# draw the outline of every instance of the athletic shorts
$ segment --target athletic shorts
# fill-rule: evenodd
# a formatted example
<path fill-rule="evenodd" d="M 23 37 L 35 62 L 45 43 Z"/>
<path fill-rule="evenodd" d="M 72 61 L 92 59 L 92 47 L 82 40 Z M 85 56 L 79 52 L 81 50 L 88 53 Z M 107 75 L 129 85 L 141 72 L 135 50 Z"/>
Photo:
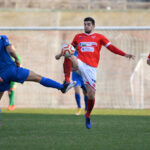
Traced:
<path fill-rule="evenodd" d="M 90 85 L 93 90 L 96 91 L 96 84 L 97 72 L 97 68 L 93 67 L 90 66 L 81 61 L 82 60 L 77 59 L 78 63 L 78 68 L 80 72 L 84 82 L 84 84 L 86 84 Z"/>
<path fill-rule="evenodd" d="M 3 92 L 9 89 L 10 89 L 10 85 L 11 81 L 15 82 L 24 83 L 24 80 L 25 82 L 29 74 L 29 70 L 21 67 L 17 67 L 14 65 L 10 65 L 0 70 L 0 76 L 3 80 L 3 82 L 0 82 L 0 92 Z"/>
<path fill-rule="evenodd" d="M 75 81 L 76 81 L 76 83 L 75 87 L 78 86 L 80 86 L 86 93 L 87 91 L 85 85 L 82 78 L 80 74 L 74 71 L 72 73 L 72 80 Z"/>

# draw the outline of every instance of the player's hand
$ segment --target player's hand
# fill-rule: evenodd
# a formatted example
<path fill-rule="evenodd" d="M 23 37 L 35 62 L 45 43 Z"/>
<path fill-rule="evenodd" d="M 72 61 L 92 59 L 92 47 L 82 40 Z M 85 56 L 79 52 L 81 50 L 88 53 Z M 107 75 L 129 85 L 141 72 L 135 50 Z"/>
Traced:
<path fill-rule="evenodd" d="M 55 59 L 58 60 L 62 57 L 62 54 L 59 54 L 55 56 Z"/>
<path fill-rule="evenodd" d="M 126 54 L 125 57 L 130 59 L 134 59 L 136 57 L 134 55 L 130 54 Z"/>
<path fill-rule="evenodd" d="M 19 66 L 21 65 L 18 59 L 15 59 L 15 63 L 17 67 L 21 67 Z"/>
<path fill-rule="evenodd" d="M 150 65 L 150 59 L 147 59 L 147 64 Z"/>

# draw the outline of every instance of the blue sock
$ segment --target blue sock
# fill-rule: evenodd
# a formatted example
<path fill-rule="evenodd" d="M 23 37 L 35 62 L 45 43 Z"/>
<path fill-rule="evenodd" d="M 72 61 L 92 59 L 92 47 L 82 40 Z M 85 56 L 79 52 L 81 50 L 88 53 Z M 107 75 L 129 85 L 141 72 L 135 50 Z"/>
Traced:
<path fill-rule="evenodd" d="M 88 96 L 84 96 L 85 108 L 86 111 L 87 109 Z"/>
<path fill-rule="evenodd" d="M 75 97 L 77 104 L 78 108 L 82 108 L 81 107 L 80 98 L 81 100 L 80 94 L 76 93 L 75 93 Z"/>
<path fill-rule="evenodd" d="M 64 87 L 63 84 L 61 84 L 53 80 L 48 78 L 42 77 L 41 81 L 40 82 L 41 85 L 48 87 L 59 89 L 59 90 L 63 88 Z"/>

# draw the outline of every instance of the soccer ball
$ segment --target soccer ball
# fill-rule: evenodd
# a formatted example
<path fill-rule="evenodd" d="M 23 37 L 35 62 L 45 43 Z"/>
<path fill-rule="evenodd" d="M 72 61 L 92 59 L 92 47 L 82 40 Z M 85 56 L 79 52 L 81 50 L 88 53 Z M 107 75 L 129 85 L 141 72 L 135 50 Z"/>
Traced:
<path fill-rule="evenodd" d="M 67 57 L 71 57 L 69 56 L 74 55 L 75 49 L 71 44 L 64 44 L 62 47 L 62 52 L 63 56 Z"/>

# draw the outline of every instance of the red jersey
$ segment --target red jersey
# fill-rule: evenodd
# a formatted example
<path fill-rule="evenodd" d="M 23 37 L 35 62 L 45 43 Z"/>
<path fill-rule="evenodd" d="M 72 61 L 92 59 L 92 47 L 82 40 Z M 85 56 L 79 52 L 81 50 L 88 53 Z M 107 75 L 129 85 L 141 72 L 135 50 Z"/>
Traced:
<path fill-rule="evenodd" d="M 148 57 L 150 60 L 150 53 Z"/>
<path fill-rule="evenodd" d="M 78 53 L 78 58 L 85 63 L 93 67 L 97 67 L 99 62 L 100 56 L 100 51 L 102 46 L 108 47 L 111 43 L 105 36 L 97 33 L 88 34 L 84 33 L 80 33 L 82 34 L 77 34 L 74 39 L 73 38 L 72 44 L 76 49 L 77 47 Z"/>

